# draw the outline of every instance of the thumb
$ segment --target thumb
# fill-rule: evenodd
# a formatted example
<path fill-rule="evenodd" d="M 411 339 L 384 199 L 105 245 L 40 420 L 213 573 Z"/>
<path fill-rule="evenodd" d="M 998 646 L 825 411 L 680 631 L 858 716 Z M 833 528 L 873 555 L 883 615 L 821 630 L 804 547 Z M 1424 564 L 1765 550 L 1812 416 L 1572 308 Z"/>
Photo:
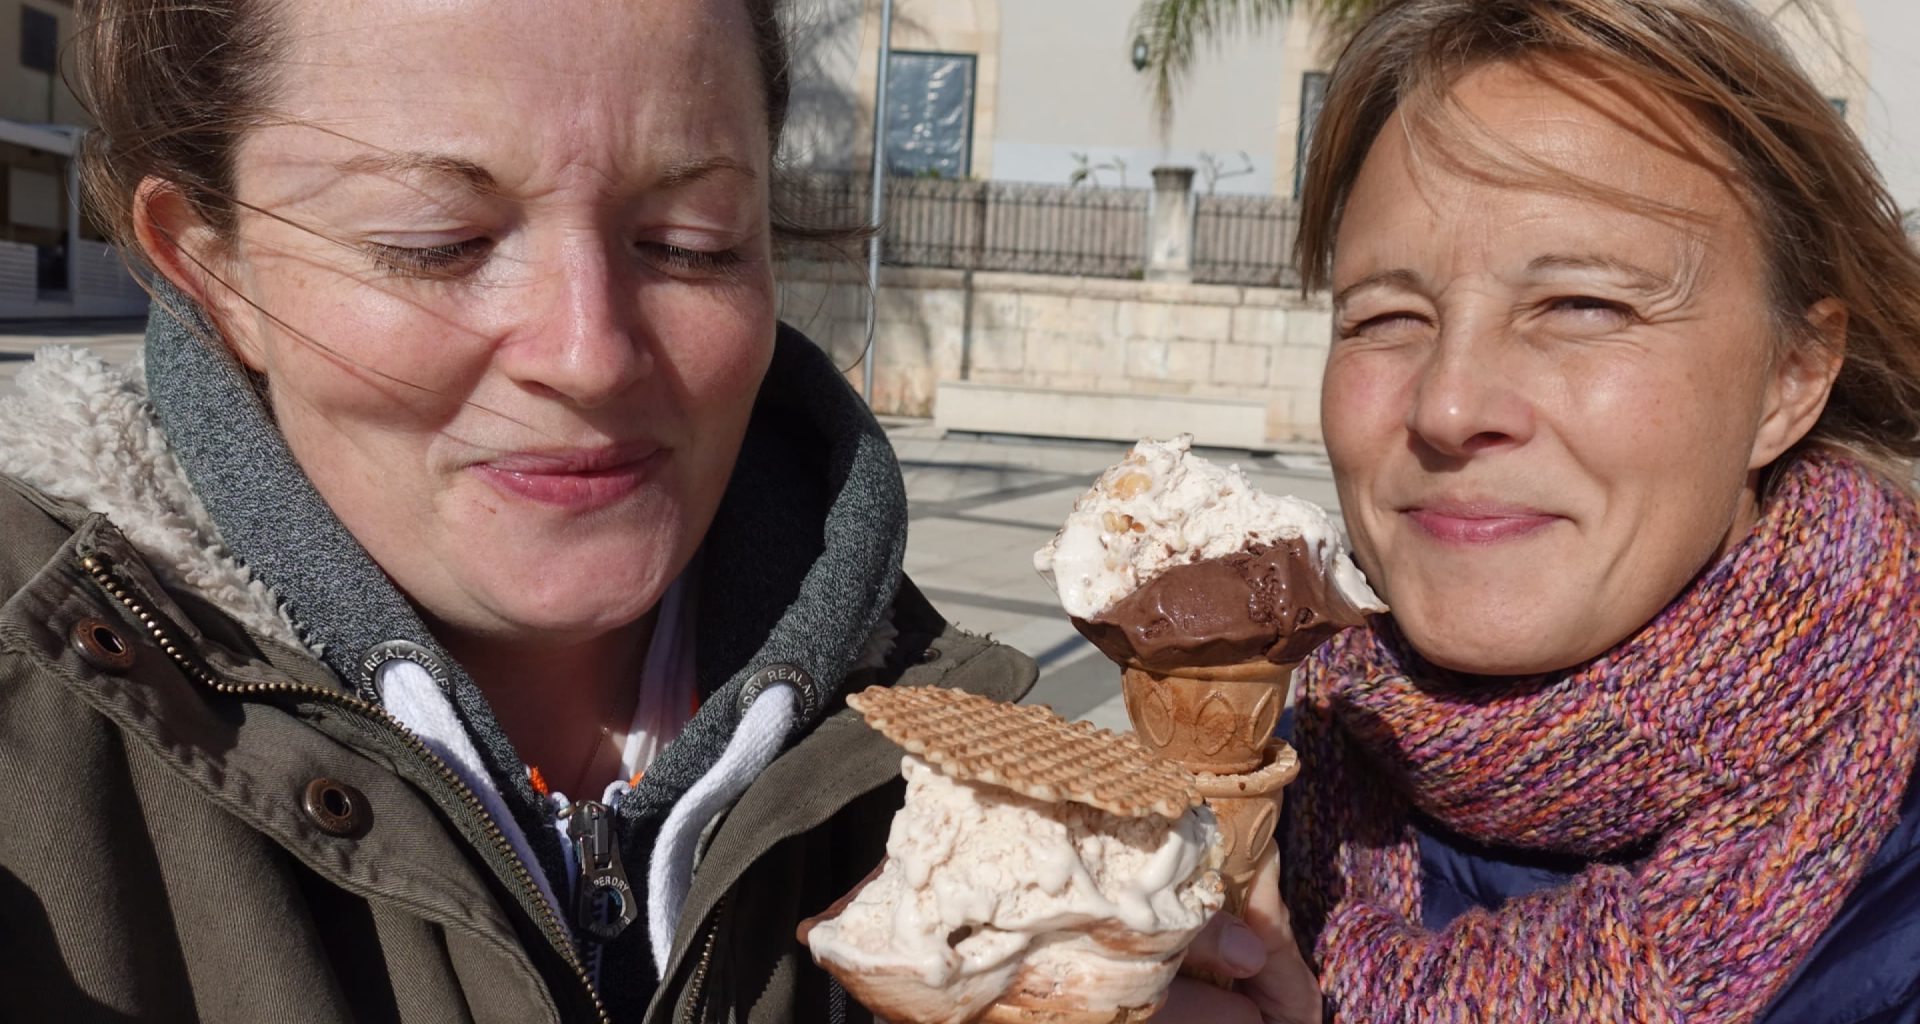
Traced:
<path fill-rule="evenodd" d="M 1270 851 L 1254 876 L 1243 913 L 1248 929 L 1259 937 L 1268 955 L 1262 970 L 1240 982 L 1239 990 L 1256 1004 L 1267 1021 L 1285 1024 L 1317 1024 L 1322 1019 L 1323 1003 L 1317 979 L 1300 951 L 1292 929 L 1290 915 L 1280 897 L 1278 852 Z"/>

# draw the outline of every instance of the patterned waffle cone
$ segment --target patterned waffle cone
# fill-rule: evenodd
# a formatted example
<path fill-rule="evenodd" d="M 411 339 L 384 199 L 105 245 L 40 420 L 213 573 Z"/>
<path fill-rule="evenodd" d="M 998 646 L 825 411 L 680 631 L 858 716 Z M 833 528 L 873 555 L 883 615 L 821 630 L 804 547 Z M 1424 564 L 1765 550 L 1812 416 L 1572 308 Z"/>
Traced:
<path fill-rule="evenodd" d="M 1193 771 L 1225 775 L 1255 771 L 1263 764 L 1263 753 L 1286 701 L 1293 667 L 1260 659 L 1232 665 L 1186 667 L 1162 672 L 1135 664 L 1123 665 L 1123 692 L 1128 715 L 1140 740 L 1161 757 Z"/>
<path fill-rule="evenodd" d="M 1298 774 L 1299 764 L 1294 750 L 1282 740 L 1272 739 L 1264 750 L 1264 764 L 1255 772 L 1228 775 L 1196 773 L 1198 787 L 1217 817 L 1226 854 L 1220 871 L 1226 888 L 1225 911 L 1238 915 L 1244 907 L 1247 890 L 1263 862 L 1277 853 L 1275 835 L 1284 787 Z"/>
<path fill-rule="evenodd" d="M 1196 773 L 1196 782 L 1209 807 L 1215 812 L 1222 837 L 1225 858 L 1220 870 L 1225 892 L 1223 912 L 1241 915 L 1253 880 L 1264 864 L 1279 855 L 1275 838 L 1284 787 L 1297 776 L 1299 768 L 1296 752 L 1284 741 L 1270 738 L 1263 752 L 1263 763 L 1257 771 L 1235 774 Z M 1224 988 L 1231 988 L 1234 980 L 1198 971 L 1185 972 Z"/>
<path fill-rule="evenodd" d="M 1264 861 L 1278 855 L 1274 839 L 1283 788 L 1298 772 L 1297 758 L 1289 745 L 1271 737 L 1287 700 L 1293 667 L 1261 659 L 1232 665 L 1187 667 L 1170 671 L 1151 670 L 1137 664 L 1123 665 L 1123 692 L 1128 715 L 1141 741 L 1160 755 L 1194 773 L 1201 794 L 1217 817 L 1225 853 L 1221 871 L 1226 897 L 1223 910 L 1237 915 L 1243 911 L 1251 882 Z M 1232 988 L 1233 979 L 1188 969 L 1189 974 L 1223 988 Z"/>

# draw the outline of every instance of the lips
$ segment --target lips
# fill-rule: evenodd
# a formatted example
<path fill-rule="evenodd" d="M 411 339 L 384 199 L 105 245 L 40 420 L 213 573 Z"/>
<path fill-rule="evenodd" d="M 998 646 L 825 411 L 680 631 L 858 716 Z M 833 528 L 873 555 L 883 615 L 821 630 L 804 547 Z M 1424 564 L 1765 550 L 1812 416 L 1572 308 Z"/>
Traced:
<path fill-rule="evenodd" d="M 1561 521 L 1562 517 L 1528 507 L 1488 501 L 1464 500 L 1439 500 L 1404 508 L 1403 513 L 1422 532 L 1443 543 L 1469 545 L 1492 544 L 1524 537 Z"/>
<path fill-rule="evenodd" d="M 619 445 L 506 453 L 472 465 L 469 469 L 496 489 L 507 495 L 577 512 L 591 511 L 609 506 L 637 490 L 664 465 L 667 450 L 651 443 L 633 442 Z"/>

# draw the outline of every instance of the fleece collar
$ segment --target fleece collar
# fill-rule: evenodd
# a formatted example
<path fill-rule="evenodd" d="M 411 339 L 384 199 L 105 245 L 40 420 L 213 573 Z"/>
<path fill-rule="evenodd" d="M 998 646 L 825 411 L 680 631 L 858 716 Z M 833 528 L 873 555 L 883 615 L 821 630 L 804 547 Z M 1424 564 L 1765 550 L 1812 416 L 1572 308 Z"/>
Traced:
<path fill-rule="evenodd" d="M 46 494 L 106 515 L 141 554 L 164 586 L 198 595 L 254 633 L 297 649 L 303 646 L 299 628 L 272 590 L 236 558 L 224 542 L 153 417 L 139 363 L 131 367 L 114 366 L 82 348 L 46 347 L 17 375 L 16 394 L 0 400 L 0 471 Z"/>

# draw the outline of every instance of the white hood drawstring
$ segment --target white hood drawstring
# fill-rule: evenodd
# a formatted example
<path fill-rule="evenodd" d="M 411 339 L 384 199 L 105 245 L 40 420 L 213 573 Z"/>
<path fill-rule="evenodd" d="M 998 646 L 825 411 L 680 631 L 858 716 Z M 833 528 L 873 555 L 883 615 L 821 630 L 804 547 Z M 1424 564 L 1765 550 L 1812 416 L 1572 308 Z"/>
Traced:
<path fill-rule="evenodd" d="M 375 684 L 385 708 L 453 769 L 470 788 L 512 846 L 559 920 L 570 921 L 533 851 L 498 792 L 471 739 L 439 685 L 422 665 L 402 657 L 384 662 L 376 671 Z"/>
<path fill-rule="evenodd" d="M 714 816 L 737 799 L 781 751 L 800 708 L 800 696 L 792 683 L 779 682 L 762 691 L 746 710 L 739 725 L 716 764 L 675 803 L 660 831 L 649 867 L 647 886 L 649 937 L 657 973 L 664 977 L 670 959 L 675 931 L 690 888 L 697 842 Z"/>

